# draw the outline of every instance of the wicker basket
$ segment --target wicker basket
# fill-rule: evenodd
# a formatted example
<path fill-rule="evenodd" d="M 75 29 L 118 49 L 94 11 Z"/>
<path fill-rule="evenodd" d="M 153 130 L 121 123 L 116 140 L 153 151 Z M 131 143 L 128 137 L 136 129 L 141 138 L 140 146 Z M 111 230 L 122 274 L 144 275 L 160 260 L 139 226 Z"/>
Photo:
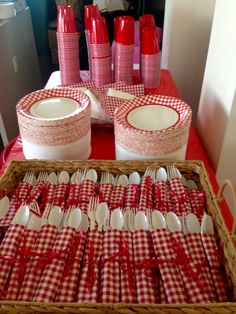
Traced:
<path fill-rule="evenodd" d="M 133 171 L 138 171 L 143 173 L 148 166 L 155 167 L 174 165 L 188 178 L 194 179 L 205 192 L 207 200 L 207 207 L 208 213 L 212 216 L 215 227 L 217 239 L 225 244 L 223 248 L 224 254 L 223 262 L 228 277 L 231 290 L 230 300 L 233 302 L 211 304 L 189 304 L 171 305 L 149 304 L 88 304 L 66 303 L 46 303 L 24 302 L 0 301 L 0 313 L 88 313 L 92 314 L 109 313 L 131 314 L 138 313 L 158 313 L 162 314 L 167 313 L 191 314 L 204 313 L 226 313 L 224 314 L 236 313 L 236 303 L 233 303 L 236 299 L 236 253 L 233 241 L 235 239 L 233 234 L 227 230 L 221 213 L 218 204 L 218 200 L 221 199 L 225 186 L 229 185 L 234 192 L 233 186 L 227 181 L 223 185 L 218 196 L 214 196 L 208 176 L 202 162 L 198 161 L 142 161 L 95 161 L 91 160 L 87 161 L 43 161 L 34 160 L 30 161 L 13 161 L 9 166 L 0 180 L 0 198 L 3 194 L 5 188 L 11 190 L 16 185 L 17 181 L 22 179 L 26 171 L 33 171 L 37 174 L 41 171 L 53 171 L 66 170 L 71 174 L 79 168 L 92 168 L 96 169 L 99 175 L 102 171 L 109 171 L 114 174 L 122 172 L 127 174 Z"/>

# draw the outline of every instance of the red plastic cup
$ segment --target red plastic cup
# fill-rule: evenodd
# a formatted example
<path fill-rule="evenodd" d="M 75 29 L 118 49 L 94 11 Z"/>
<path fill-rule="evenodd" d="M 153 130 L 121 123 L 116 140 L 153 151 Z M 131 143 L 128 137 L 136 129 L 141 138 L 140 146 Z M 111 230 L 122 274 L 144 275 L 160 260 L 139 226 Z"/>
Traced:
<path fill-rule="evenodd" d="M 155 22 L 154 17 L 152 14 L 144 14 L 144 15 L 140 17 L 140 39 L 142 35 L 141 35 L 144 28 L 147 27 L 151 27 L 155 26 Z"/>
<path fill-rule="evenodd" d="M 57 18 L 57 32 L 62 33 L 73 33 L 77 32 L 75 18 L 73 8 L 70 6 L 58 6 L 57 13 L 58 13 Z"/>
<path fill-rule="evenodd" d="M 100 17 L 95 18 L 91 16 L 90 38 L 90 43 L 93 44 L 104 44 L 109 43 L 109 40 L 107 28 L 105 18 L 100 16 Z"/>
<path fill-rule="evenodd" d="M 120 16 L 114 19 L 114 33 L 115 42 L 124 45 L 133 45 L 134 43 L 134 18 L 130 16 Z"/>
<path fill-rule="evenodd" d="M 85 28 L 86 30 L 90 30 L 91 21 L 91 17 L 100 17 L 100 12 L 98 7 L 97 4 L 92 4 L 90 5 L 85 5 L 84 8 L 84 18 Z"/>
<path fill-rule="evenodd" d="M 152 27 L 154 26 L 150 27 L 147 27 L 143 29 L 141 39 L 141 53 L 144 54 L 150 55 L 155 54 L 160 52 L 156 27 Z"/>

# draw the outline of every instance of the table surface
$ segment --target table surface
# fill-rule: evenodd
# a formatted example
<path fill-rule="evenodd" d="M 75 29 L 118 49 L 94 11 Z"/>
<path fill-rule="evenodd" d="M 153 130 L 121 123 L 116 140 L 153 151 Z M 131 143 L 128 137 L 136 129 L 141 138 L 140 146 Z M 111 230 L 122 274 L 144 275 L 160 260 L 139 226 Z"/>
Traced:
<path fill-rule="evenodd" d="M 106 160 L 115 160 L 115 150 L 114 131 L 112 126 L 92 125 L 92 132 L 91 141 L 92 151 L 89 159 Z M 218 185 L 215 177 L 215 173 L 201 141 L 194 127 L 191 125 L 190 130 L 186 156 L 186 160 L 202 160 L 208 173 L 214 192 L 217 193 L 218 189 Z M 161 70 L 161 79 L 160 84 L 157 88 L 146 91 L 152 93 L 180 98 L 179 93 L 169 71 L 167 70 Z M 25 158 L 22 149 L 22 142 L 19 135 L 6 158 L 6 163 L 2 167 L 0 173 L 2 174 L 10 160 L 24 160 Z M 53 72 L 45 88 L 51 88 L 57 85 L 60 85 L 60 71 Z M 227 227 L 231 229 L 232 223 L 232 215 L 227 206 L 222 207 L 222 211 Z M 138 80 L 137 72 L 134 72 L 134 82 Z M 85 72 L 83 79 L 87 79 L 89 78 Z"/>

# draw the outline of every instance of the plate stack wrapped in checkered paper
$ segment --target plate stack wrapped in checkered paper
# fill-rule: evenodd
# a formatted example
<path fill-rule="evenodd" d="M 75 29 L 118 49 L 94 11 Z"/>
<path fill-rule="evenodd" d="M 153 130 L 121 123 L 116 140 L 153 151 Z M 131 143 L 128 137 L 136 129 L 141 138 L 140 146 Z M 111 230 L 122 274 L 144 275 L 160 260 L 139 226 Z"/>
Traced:
<path fill-rule="evenodd" d="M 115 139 L 116 159 L 124 160 L 129 159 L 164 159 L 166 158 L 180 160 L 185 158 L 187 144 L 189 133 L 189 129 L 191 121 L 191 109 L 186 103 L 179 99 L 166 96 L 149 95 L 142 97 L 136 98 L 124 102 L 122 106 L 116 108 L 114 117 Z"/>
<path fill-rule="evenodd" d="M 19 129 L 23 144 L 23 150 L 24 154 L 27 159 L 86 159 L 89 157 L 91 150 L 90 137 L 91 139 L 91 107 L 90 100 L 87 95 L 81 93 L 75 90 L 64 88 L 62 89 L 56 89 L 40 90 L 27 95 L 20 100 L 16 107 Z"/>

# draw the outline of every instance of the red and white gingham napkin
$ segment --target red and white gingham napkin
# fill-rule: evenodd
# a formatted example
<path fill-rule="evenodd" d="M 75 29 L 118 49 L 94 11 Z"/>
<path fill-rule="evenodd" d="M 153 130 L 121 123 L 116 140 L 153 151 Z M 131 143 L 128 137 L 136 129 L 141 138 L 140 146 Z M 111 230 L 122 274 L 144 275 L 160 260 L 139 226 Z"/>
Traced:
<path fill-rule="evenodd" d="M 72 183 L 68 185 L 68 193 L 66 201 L 66 209 L 73 205 L 77 206 L 78 204 L 80 189 L 80 184 L 73 184 Z"/>
<path fill-rule="evenodd" d="M 116 208 L 122 208 L 124 207 L 125 199 L 126 186 L 120 185 L 115 185 L 113 188 L 111 195 L 110 202 L 110 210 L 112 210 Z"/>
<path fill-rule="evenodd" d="M 119 252 L 121 248 L 120 233 L 122 232 L 119 230 L 115 230 L 111 229 L 104 232 L 102 247 L 102 264 L 101 269 L 100 292 L 100 296 L 99 301 L 102 303 L 120 303 L 120 273 Z"/>
<path fill-rule="evenodd" d="M 196 264 L 192 260 L 184 234 L 180 231 L 175 231 L 170 234 L 172 239 L 172 246 L 175 251 L 177 259 L 185 258 L 189 261 L 183 262 L 178 263 L 178 267 L 184 284 L 187 297 L 189 303 L 203 303 L 212 302 L 212 293 L 208 295 L 209 288 L 207 290 L 203 283 L 198 276 L 198 273 L 201 272 L 201 269 L 196 267 Z M 204 261 L 201 262 L 204 263 Z"/>
<path fill-rule="evenodd" d="M 187 189 L 187 192 L 188 198 L 192 211 L 197 217 L 199 221 L 200 222 L 201 222 L 205 209 L 205 195 L 204 191 L 196 189 Z"/>
<path fill-rule="evenodd" d="M 191 213 L 191 208 L 189 202 L 188 204 L 188 199 L 186 194 L 185 189 L 179 177 L 175 177 L 170 179 L 167 181 L 167 189 L 169 204 L 168 203 L 169 209 L 169 211 L 173 211 L 174 212 L 179 216 L 186 215 L 190 213 Z"/>
<path fill-rule="evenodd" d="M 77 294 L 76 298 L 76 302 L 84 303 L 94 303 L 98 302 L 99 294 L 99 284 L 100 280 L 99 276 L 100 264 L 100 260 L 102 252 L 103 236 L 101 232 L 95 230 L 87 232 L 87 237 L 82 266 L 79 282 Z"/>
<path fill-rule="evenodd" d="M 155 182 L 153 187 L 154 201 L 154 209 L 163 212 L 167 212 L 168 210 L 168 206 L 166 190 L 166 185 L 164 181 L 159 181 Z"/>
<path fill-rule="evenodd" d="M 48 225 L 43 226 L 38 234 L 33 250 L 35 256 L 32 256 L 29 263 L 27 266 L 26 273 L 18 296 L 18 300 L 23 301 L 32 301 L 36 291 L 42 275 L 45 265 L 40 265 L 40 262 L 44 262 L 46 258 L 51 250 L 57 234 L 57 227 L 54 225 Z"/>
<path fill-rule="evenodd" d="M 202 234 L 201 236 L 203 245 L 208 262 L 210 266 L 210 268 L 212 279 L 217 297 L 218 302 L 226 302 L 230 299 L 228 299 L 226 290 L 227 284 L 220 269 L 220 266 L 218 258 L 218 250 L 216 242 L 215 236 L 216 235 L 208 233 L 210 234 Z"/>
<path fill-rule="evenodd" d="M 70 250 L 71 244 L 76 233 L 76 229 L 68 226 L 69 227 L 63 227 L 57 236 L 54 244 L 52 249 L 52 253 L 58 254 L 58 256 L 54 257 L 46 266 L 42 274 L 41 278 L 34 296 L 32 301 L 39 302 L 52 302 L 54 299 L 58 290 L 63 273 L 68 255 Z"/>
<path fill-rule="evenodd" d="M 82 211 L 86 213 L 87 213 L 89 202 L 90 197 L 95 196 L 96 192 L 96 184 L 91 180 L 86 179 L 82 181 L 80 189 L 79 200 L 78 202 L 81 210 Z"/>
<path fill-rule="evenodd" d="M 36 183 L 32 188 L 28 196 L 27 197 L 25 202 L 28 204 L 32 203 L 37 201 L 41 195 L 45 187 L 45 183 L 44 181 L 40 181 Z"/>
<path fill-rule="evenodd" d="M 55 190 L 54 189 L 54 194 L 53 198 L 52 203 L 54 206 L 59 206 L 63 208 L 65 206 L 67 195 L 68 188 L 68 184 L 66 183 L 59 183 L 58 185 L 57 183 Z"/>
<path fill-rule="evenodd" d="M 113 188 L 113 184 L 109 183 L 103 183 L 99 185 L 99 192 L 98 196 L 99 198 L 99 202 L 105 202 L 109 205 L 110 204 L 110 200 Z"/>
<path fill-rule="evenodd" d="M 8 281 L 7 289 L 6 300 L 13 300 L 11 301 L 17 300 L 19 291 L 20 291 L 22 280 L 23 282 L 24 275 L 30 258 L 26 251 L 31 251 L 33 248 L 36 238 L 38 234 L 38 231 L 34 230 L 27 229 L 22 236 L 19 244 L 18 251 L 16 258 L 19 262 L 15 263 L 13 267 L 12 268 L 10 278 Z"/>
<path fill-rule="evenodd" d="M 159 266 L 160 271 L 168 303 L 172 304 L 177 303 L 187 303 L 187 298 L 183 282 L 177 265 L 172 261 L 176 260 L 176 256 L 172 248 L 172 244 L 169 231 L 166 229 L 158 229 L 152 232 L 152 238 L 157 259 Z"/>
<path fill-rule="evenodd" d="M 120 292 L 121 298 L 120 302 L 125 303 L 137 303 L 137 296 L 135 279 L 133 266 L 134 260 L 133 252 L 133 248 L 132 233 L 128 231 L 121 231 L 121 242 L 122 248 L 120 249 L 124 248 L 127 250 L 126 254 L 121 256 L 120 261 Z"/>
<path fill-rule="evenodd" d="M 106 117 L 112 119 L 113 121 L 115 111 L 117 107 L 119 107 L 123 105 L 124 103 L 124 99 L 122 99 L 115 97 L 109 96 L 105 96 L 101 98 L 101 106 L 104 113 Z"/>
<path fill-rule="evenodd" d="M 0 299 L 4 299 L 5 293 L 5 286 L 11 270 L 13 261 L 10 259 L 14 259 L 16 255 L 17 249 L 25 228 L 23 225 L 13 224 L 12 224 L 7 231 L 3 240 L 0 246 L 1 271 L 0 272 Z"/>
<path fill-rule="evenodd" d="M 42 197 L 40 205 L 40 209 L 41 213 L 43 212 L 47 204 L 51 204 L 53 200 L 54 194 L 54 193 L 56 186 L 55 184 L 49 182 L 45 182 L 45 187 L 42 193 Z"/>
<path fill-rule="evenodd" d="M 85 247 L 86 234 L 82 232 L 77 232 L 75 239 L 74 237 L 74 241 L 72 244 L 69 256 L 67 262 L 68 272 L 64 274 L 62 278 L 60 283 L 55 300 L 57 302 L 71 302 L 75 301 L 75 298 L 78 284 L 79 276 L 81 269 L 81 263 L 83 255 L 84 245 Z"/>
<path fill-rule="evenodd" d="M 144 176 L 142 179 L 140 187 L 140 191 L 139 210 L 141 211 L 145 211 L 148 209 L 149 209 L 153 208 L 153 201 L 152 197 L 153 195 L 152 191 L 153 187 L 153 181 L 151 177 L 149 176 Z"/>
<path fill-rule="evenodd" d="M 133 234 L 133 240 L 134 260 L 136 265 L 135 274 L 135 278 L 137 289 L 137 303 L 157 303 L 158 299 L 158 294 L 157 296 L 158 288 L 158 281 L 157 283 L 158 278 L 156 276 L 156 272 L 147 266 L 145 267 L 144 263 L 150 264 L 150 261 L 153 256 L 152 255 L 153 250 L 152 246 L 151 238 L 148 232 L 144 230 L 136 230 Z"/>
<path fill-rule="evenodd" d="M 168 304 L 167 296 L 166 295 L 165 288 L 163 283 L 162 278 L 160 278 L 159 283 L 159 303 L 162 304 Z"/>
<path fill-rule="evenodd" d="M 140 188 L 139 184 L 128 184 L 126 188 L 125 199 L 125 207 L 130 208 L 138 208 L 139 202 L 140 192 Z"/>
<path fill-rule="evenodd" d="M 199 269 L 198 274 L 198 278 L 204 287 L 204 288 L 208 295 L 211 302 L 216 302 L 216 296 L 214 290 L 214 286 L 212 281 L 210 269 L 207 263 L 206 257 L 201 239 L 201 234 L 199 233 L 188 233 L 190 234 L 186 234 L 186 239 L 188 247 L 189 253 L 196 268 Z"/>

